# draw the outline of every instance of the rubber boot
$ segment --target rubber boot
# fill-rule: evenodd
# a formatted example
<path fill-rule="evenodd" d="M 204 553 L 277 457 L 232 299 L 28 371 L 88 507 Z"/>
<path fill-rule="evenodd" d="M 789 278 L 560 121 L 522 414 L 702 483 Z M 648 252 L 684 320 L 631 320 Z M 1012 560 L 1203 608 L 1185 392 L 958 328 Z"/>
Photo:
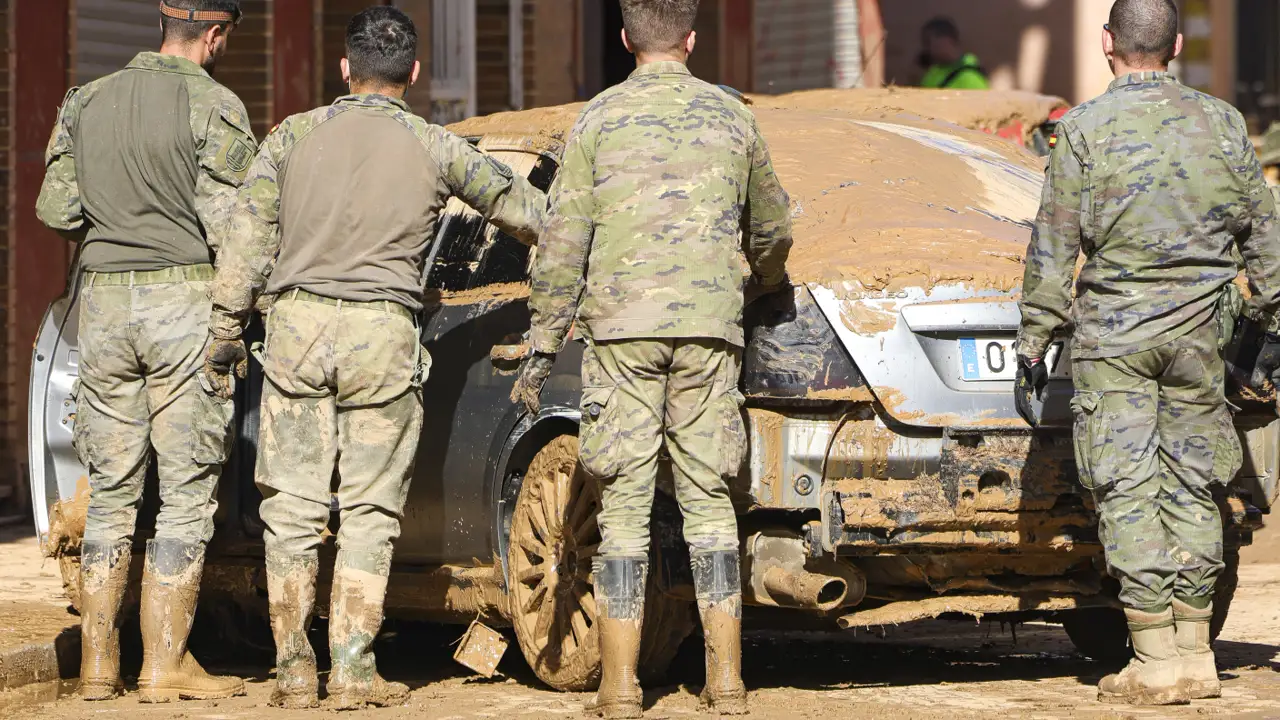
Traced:
<path fill-rule="evenodd" d="M 79 693 L 84 700 L 108 700 L 117 696 L 124 690 L 120 675 L 119 614 L 127 585 L 132 545 L 127 541 L 115 545 L 84 541 L 81 552 L 81 588 L 82 650 Z"/>
<path fill-rule="evenodd" d="M 743 715 L 748 713 L 746 690 L 741 678 L 741 591 L 739 554 L 738 550 L 690 553 L 698 607 L 704 631 L 705 644 L 706 682 L 700 699 L 707 710 L 723 715 Z"/>
<path fill-rule="evenodd" d="M 627 720 L 641 718 L 643 713 L 643 696 L 637 674 L 642 631 L 648 562 L 646 558 L 594 557 L 593 561 L 594 595 L 598 611 L 598 622 L 602 668 L 601 681 L 596 695 L 586 708 L 588 714 L 614 720 Z"/>
<path fill-rule="evenodd" d="M 410 689 L 404 684 L 386 681 L 378 674 L 372 646 L 381 629 L 390 560 L 389 554 L 348 551 L 340 548 L 336 562 L 330 607 L 330 645 L 332 665 L 327 685 L 330 706 L 338 710 L 353 710 L 369 706 L 386 707 L 402 705 L 408 698 Z"/>
<path fill-rule="evenodd" d="M 1210 646 L 1210 625 L 1213 614 L 1212 602 L 1203 609 L 1197 609 L 1174 597 L 1172 604 L 1175 622 L 1175 635 L 1182 666 L 1182 675 L 1187 685 L 1188 693 L 1191 699 L 1217 698 L 1221 696 L 1221 683 L 1218 677 L 1214 653 Z"/>
<path fill-rule="evenodd" d="M 1186 682 L 1182 677 L 1182 664 L 1176 643 L 1173 612 L 1169 608 L 1160 613 L 1151 613 L 1126 608 L 1125 612 L 1131 636 L 1135 657 L 1121 672 L 1104 677 L 1099 685 L 1098 699 L 1103 702 L 1119 702 L 1137 705 L 1161 705 L 1186 704 L 1190 700 Z"/>
<path fill-rule="evenodd" d="M 245 694 L 244 682 L 239 678 L 208 675 L 188 650 L 187 641 L 194 619 L 204 557 L 204 544 L 170 539 L 155 539 L 148 542 L 142 587 L 141 622 L 144 656 L 138 683 L 140 701 L 148 703 L 170 702 L 181 699 L 219 699 Z"/>
<path fill-rule="evenodd" d="M 315 600 L 318 563 L 317 556 L 280 556 L 268 554 L 266 560 L 268 590 L 272 631 L 277 652 L 277 680 L 269 704 L 274 707 L 293 709 L 313 708 L 318 706 L 318 683 L 316 657 L 307 635 Z"/>

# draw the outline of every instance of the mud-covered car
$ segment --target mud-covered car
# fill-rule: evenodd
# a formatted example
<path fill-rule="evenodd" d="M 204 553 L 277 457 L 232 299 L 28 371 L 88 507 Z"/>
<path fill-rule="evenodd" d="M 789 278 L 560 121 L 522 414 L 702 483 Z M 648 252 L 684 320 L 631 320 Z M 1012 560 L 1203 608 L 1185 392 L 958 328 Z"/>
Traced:
<path fill-rule="evenodd" d="M 1011 392 L 1023 257 L 1041 190 L 1043 161 L 1014 143 L 937 120 L 760 106 L 754 109 L 792 203 L 796 242 L 789 266 L 795 292 L 763 298 L 748 307 L 742 382 L 749 452 L 731 491 L 740 520 L 747 627 L 802 626 L 832 630 L 889 625 L 952 613 L 1060 621 L 1086 655 L 1109 658 L 1127 651 L 1115 583 L 1106 577 L 1091 496 L 1077 483 L 1069 424 L 1070 362 L 1058 342 L 1043 427 L 1033 432 L 1017 417 Z M 559 356 L 536 417 L 508 401 L 526 329 L 530 251 L 454 200 L 444 215 L 429 262 L 430 301 L 422 319 L 423 342 L 435 360 L 425 390 L 426 419 L 387 602 L 390 617 L 509 624 L 536 676 L 555 688 L 580 689 L 599 681 L 599 657 L 590 558 L 599 541 L 596 492 L 577 469 L 581 344 L 574 342 Z M 74 284 L 49 310 L 35 350 L 31 390 L 30 465 L 37 528 L 50 555 L 58 557 L 73 599 L 87 483 L 71 447 L 77 331 Z M 223 477 L 202 602 L 205 608 L 265 613 L 259 495 L 253 481 L 261 372 L 254 367 L 238 398 L 237 445 Z M 667 476 L 655 505 L 651 578 L 641 667 L 659 676 L 695 625 L 688 560 Z M 1229 560 L 1216 597 L 1216 631 L 1229 609 L 1239 555 L 1276 493 L 1277 423 L 1269 403 L 1236 397 L 1247 460 L 1234 486 L 1220 491 Z M 577 105 L 476 118 L 452 128 L 547 188 Z M 154 480 L 147 494 L 142 522 L 155 511 Z"/>
<path fill-rule="evenodd" d="M 1049 140 L 1057 123 L 1071 107 L 1060 97 L 1025 91 L 927 89 L 906 87 L 889 87 L 878 89 L 824 89 L 800 91 L 776 96 L 752 95 L 753 103 L 765 107 L 813 111 L 842 111 L 870 119 L 892 119 L 906 117 L 940 120 L 995 135 L 1025 146 L 1037 155 L 1048 156 Z"/>

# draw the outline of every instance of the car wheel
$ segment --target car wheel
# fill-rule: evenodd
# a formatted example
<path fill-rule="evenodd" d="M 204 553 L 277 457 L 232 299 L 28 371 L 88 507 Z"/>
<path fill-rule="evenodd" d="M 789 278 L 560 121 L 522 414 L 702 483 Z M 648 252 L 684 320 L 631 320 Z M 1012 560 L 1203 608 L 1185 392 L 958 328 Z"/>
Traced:
<path fill-rule="evenodd" d="M 601 540 L 596 518 L 601 507 L 597 491 L 578 466 L 578 439 L 570 434 L 554 438 L 535 455 L 524 478 L 511 523 L 508 554 L 509 580 L 509 611 L 520 649 L 538 678 L 555 689 L 569 691 L 593 690 L 599 683 L 601 658 L 596 624 L 597 608 L 593 595 L 591 562 Z M 685 637 L 693 630 L 692 604 L 662 594 L 651 571 L 648 584 L 640 663 L 643 680 L 662 676 Z"/>
<path fill-rule="evenodd" d="M 1063 613 L 1062 624 L 1073 644 L 1080 653 L 1092 659 L 1103 662 L 1125 662 L 1132 656 L 1127 625 L 1122 609 L 1114 608 L 1088 608 Z M 1211 621 L 1211 638 L 1216 640 L 1226 621 L 1238 582 L 1239 548 L 1229 547 L 1224 554 L 1225 567 L 1216 584 L 1214 598 L 1214 614 Z"/>

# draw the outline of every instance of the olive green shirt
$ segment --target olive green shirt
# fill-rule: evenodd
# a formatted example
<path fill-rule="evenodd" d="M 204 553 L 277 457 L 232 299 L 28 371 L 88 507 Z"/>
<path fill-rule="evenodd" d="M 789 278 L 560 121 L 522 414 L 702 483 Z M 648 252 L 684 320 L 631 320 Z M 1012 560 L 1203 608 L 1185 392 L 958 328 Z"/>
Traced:
<path fill-rule="evenodd" d="M 69 92 L 59 113 L 46 154 L 47 170 L 36 210 L 47 227 L 83 235 L 81 268 L 98 272 L 140 271 L 211 262 L 228 229 L 237 189 L 257 148 L 243 104 L 231 91 L 214 81 L 201 67 L 184 58 L 144 51 L 123 70 Z"/>
<path fill-rule="evenodd" d="M 373 94 L 341 97 L 334 104 L 288 118 L 269 134 L 253 163 L 239 198 L 231 244 L 220 259 L 213 291 L 215 334 L 236 338 L 259 293 L 277 294 L 295 288 L 331 298 L 361 302 L 389 300 L 417 312 L 423 305 L 423 264 L 435 235 L 438 216 L 451 196 L 456 195 L 501 229 L 530 245 L 537 241 L 546 207 L 546 196 L 500 162 L 472 147 L 467 141 L 413 114 L 402 100 Z"/>

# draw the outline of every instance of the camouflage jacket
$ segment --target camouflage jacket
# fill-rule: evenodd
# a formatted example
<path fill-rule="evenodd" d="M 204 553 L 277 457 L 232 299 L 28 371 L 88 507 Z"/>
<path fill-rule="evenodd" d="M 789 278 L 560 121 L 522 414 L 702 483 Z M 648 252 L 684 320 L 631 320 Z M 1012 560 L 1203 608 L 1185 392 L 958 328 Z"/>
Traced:
<path fill-rule="evenodd" d="M 1105 94 L 1072 110 L 1058 123 L 1038 218 L 1027 253 L 1018 352 L 1042 358 L 1054 333 L 1073 321 L 1072 355 L 1081 358 L 1118 357 L 1159 347 L 1212 319 L 1222 292 L 1240 270 L 1234 250 L 1237 246 L 1252 287 L 1251 310 L 1274 330 L 1274 313 L 1280 305 L 1280 235 L 1275 204 L 1240 113 L 1226 103 L 1184 86 L 1168 73 L 1136 73 L 1117 79 Z M 1073 309 L 1071 285 L 1079 252 L 1087 257 L 1079 276 Z"/>
<path fill-rule="evenodd" d="M 240 184 L 257 147 L 244 106 L 234 93 L 216 82 L 199 66 L 184 58 L 143 51 L 124 70 L 69 91 L 59 113 L 46 152 L 46 174 L 36 207 L 39 218 L 50 228 L 67 232 L 84 231 L 87 244 L 82 260 L 90 270 L 121 270 L 209 261 L 209 255 L 223 244 Z M 186 96 L 188 116 L 174 120 L 190 127 L 172 124 L 175 93 Z"/>
<path fill-rule="evenodd" d="M 651 337 L 707 337 L 742 345 L 743 255 L 759 280 L 768 285 L 782 281 L 791 244 L 789 200 L 773 170 L 767 146 L 748 107 L 720 89 L 693 77 L 680 62 L 660 62 L 639 67 L 627 81 L 602 93 L 585 107 L 569 136 L 560 172 L 552 189 L 549 214 L 533 268 L 530 307 L 532 315 L 531 345 L 535 351 L 553 353 L 559 351 L 577 315 L 582 333 L 596 340 Z"/>
<path fill-rule="evenodd" d="M 341 97 L 332 105 L 286 118 L 264 141 L 240 193 L 230 244 L 220 257 L 213 289 L 213 332 L 222 337 L 237 337 L 257 297 L 265 290 L 271 295 L 295 288 L 334 298 L 360 302 L 390 300 L 415 311 L 422 307 L 423 262 L 435 237 L 438 216 L 448 199 L 455 195 L 505 232 L 528 244 L 536 243 L 546 211 L 546 196 L 508 167 L 471 146 L 467 141 L 413 114 L 402 100 L 372 94 Z"/>

